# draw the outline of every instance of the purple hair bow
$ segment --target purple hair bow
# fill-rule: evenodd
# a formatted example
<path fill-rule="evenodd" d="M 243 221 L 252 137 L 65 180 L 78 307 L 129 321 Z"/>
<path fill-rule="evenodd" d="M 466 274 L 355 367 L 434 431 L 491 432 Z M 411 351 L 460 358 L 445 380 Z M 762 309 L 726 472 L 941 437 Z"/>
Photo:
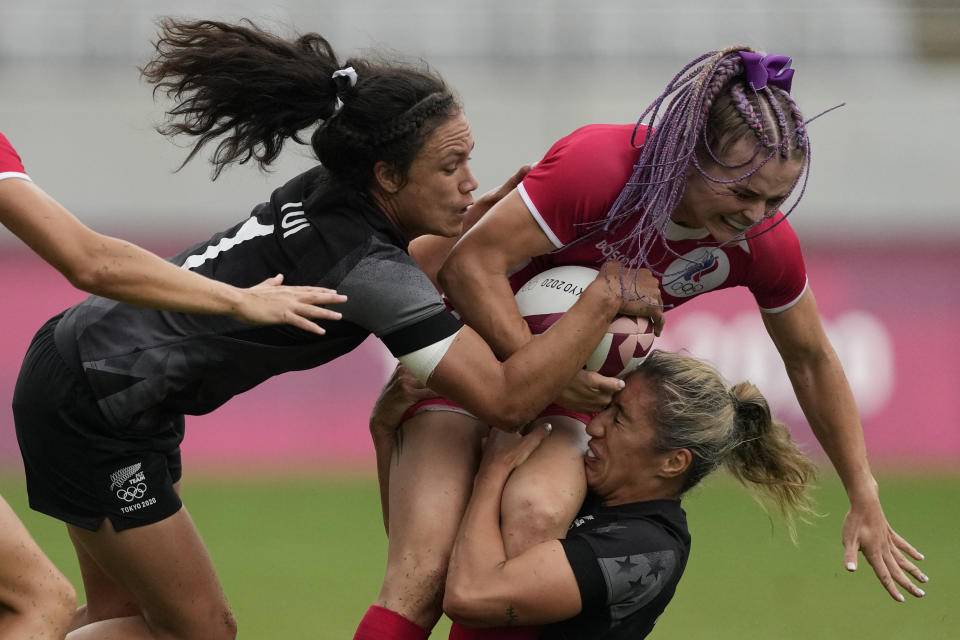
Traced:
<path fill-rule="evenodd" d="M 740 50 L 739 54 L 743 62 L 747 81 L 756 92 L 769 84 L 780 88 L 789 93 L 791 88 L 794 71 L 790 66 L 791 58 L 786 56 L 776 55 L 766 55 Z"/>

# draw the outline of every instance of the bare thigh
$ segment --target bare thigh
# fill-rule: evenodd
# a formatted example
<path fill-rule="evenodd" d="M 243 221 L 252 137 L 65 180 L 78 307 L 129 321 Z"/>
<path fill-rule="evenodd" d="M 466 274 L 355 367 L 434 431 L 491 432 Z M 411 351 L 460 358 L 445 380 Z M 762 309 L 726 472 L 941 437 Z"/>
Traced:
<path fill-rule="evenodd" d="M 233 638 L 237 629 L 208 553 L 185 507 L 172 516 L 157 523 L 116 532 L 108 519 L 96 533 L 68 524 L 71 537 L 78 551 L 85 587 L 89 588 L 88 605 L 93 612 L 111 616 L 80 628 L 70 634 L 69 640 L 119 638 L 130 640 L 142 638 L 203 638 L 208 639 Z"/>
<path fill-rule="evenodd" d="M 81 529 L 67 525 L 67 530 L 77 555 L 84 589 L 86 604 L 77 611 L 72 628 L 77 628 L 97 621 L 143 614 L 134 596 L 111 577 L 86 550 L 79 537 Z M 177 482 L 172 486 L 179 496 L 181 483 Z"/>
<path fill-rule="evenodd" d="M 402 437 L 390 469 L 389 496 L 389 539 L 386 575 L 377 603 L 402 615 L 425 628 L 432 628 L 442 612 L 442 590 L 449 558 L 463 512 L 469 498 L 480 453 L 480 441 L 488 429 L 475 418 L 454 412 L 442 411 L 424 411 L 414 416 L 402 425 Z"/>
<path fill-rule="evenodd" d="M 553 432 L 522 465 L 514 470 L 505 486 L 501 506 L 501 525 L 507 557 L 513 557 L 539 542 L 564 537 L 571 522 L 578 512 L 586 494 L 586 484 L 583 465 L 583 456 L 588 438 L 583 423 L 566 416 L 549 416 L 536 419 L 536 423 L 550 422 Z"/>

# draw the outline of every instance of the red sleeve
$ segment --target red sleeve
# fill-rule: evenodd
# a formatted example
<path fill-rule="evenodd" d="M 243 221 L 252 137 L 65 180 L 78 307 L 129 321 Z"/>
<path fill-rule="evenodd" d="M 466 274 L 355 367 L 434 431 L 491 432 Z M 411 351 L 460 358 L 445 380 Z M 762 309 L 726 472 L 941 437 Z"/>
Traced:
<path fill-rule="evenodd" d="M 29 179 L 23 166 L 19 156 L 16 151 L 4 135 L 0 132 L 0 179 L 15 177 Z"/>
<path fill-rule="evenodd" d="M 750 269 L 751 278 L 748 286 L 762 311 L 774 313 L 786 310 L 796 303 L 805 290 L 807 282 L 807 273 L 798 238 L 789 224 L 779 212 L 765 226 L 768 230 L 750 241 L 749 246 L 755 257 L 755 266 Z"/>
<path fill-rule="evenodd" d="M 631 144 L 634 125 L 589 125 L 581 128 L 555 143 L 545 156 L 524 178 L 518 189 L 528 208 L 540 226 L 557 247 L 563 246 L 592 229 L 594 223 L 604 218 L 632 173 L 634 163 L 639 153 Z M 637 134 L 642 138 L 643 132 Z"/>

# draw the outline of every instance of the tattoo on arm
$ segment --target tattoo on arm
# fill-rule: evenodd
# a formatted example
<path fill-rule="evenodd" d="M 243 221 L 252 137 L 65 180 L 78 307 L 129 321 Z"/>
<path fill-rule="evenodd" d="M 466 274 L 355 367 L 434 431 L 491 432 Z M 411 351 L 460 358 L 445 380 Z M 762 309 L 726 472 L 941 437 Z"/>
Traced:
<path fill-rule="evenodd" d="M 519 620 L 514 608 L 511 604 L 506 611 L 506 626 L 516 626 Z"/>

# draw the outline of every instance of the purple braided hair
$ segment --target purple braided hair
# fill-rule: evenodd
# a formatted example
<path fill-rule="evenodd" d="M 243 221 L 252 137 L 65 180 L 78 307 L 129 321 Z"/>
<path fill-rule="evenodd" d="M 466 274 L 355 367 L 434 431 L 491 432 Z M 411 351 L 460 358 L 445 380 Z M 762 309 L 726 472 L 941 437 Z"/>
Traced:
<path fill-rule="evenodd" d="M 791 194 L 802 177 L 803 183 L 799 194 L 783 218 L 794 210 L 805 191 L 811 152 L 803 116 L 789 93 L 778 86 L 768 86 L 756 91 L 748 84 L 740 51 L 753 51 L 746 47 L 738 46 L 701 55 L 684 66 L 667 85 L 664 91 L 641 113 L 630 141 L 641 153 L 633 173 L 614 203 L 603 224 L 604 231 L 629 222 L 634 226 L 615 245 L 633 266 L 647 268 L 661 276 L 651 265 L 650 256 L 657 244 L 678 257 L 666 244 L 665 229 L 684 192 L 690 166 L 711 182 L 723 184 L 738 182 L 754 174 L 775 156 L 787 158 L 792 154 L 802 155 L 802 168 L 791 188 Z M 710 124 L 711 109 L 727 94 L 742 122 L 732 130 L 712 131 Z M 748 130 L 759 142 L 755 155 L 743 163 L 729 164 L 722 159 L 726 148 L 744 136 Z M 698 151 L 718 165 L 727 168 L 748 167 L 763 153 L 762 161 L 731 180 L 712 177 L 702 166 Z M 636 139 L 643 121 L 650 115 L 646 139 L 638 145 Z M 736 133 L 740 126 L 746 126 L 746 132 Z M 731 242 L 746 238 L 746 232 Z M 775 207 L 767 216 L 777 213 Z"/>

